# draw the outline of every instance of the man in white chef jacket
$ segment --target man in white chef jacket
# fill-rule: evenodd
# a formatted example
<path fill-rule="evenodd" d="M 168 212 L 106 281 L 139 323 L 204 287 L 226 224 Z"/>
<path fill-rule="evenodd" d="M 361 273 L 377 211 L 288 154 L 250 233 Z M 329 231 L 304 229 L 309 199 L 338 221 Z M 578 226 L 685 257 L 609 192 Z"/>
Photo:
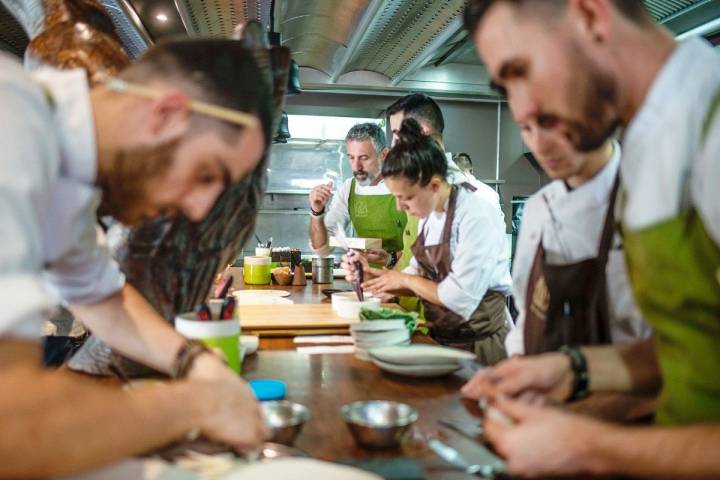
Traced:
<path fill-rule="evenodd" d="M 720 189 L 720 57 L 704 40 L 692 38 L 677 44 L 671 33 L 655 23 L 642 2 L 619 0 L 471 0 L 466 7 L 466 24 L 496 86 L 506 95 L 514 118 L 520 125 L 535 122 L 539 127 L 563 134 L 580 151 L 590 151 L 600 146 L 620 126 L 625 127 L 621 168 L 622 183 L 617 212 L 634 296 L 644 316 L 655 331 L 653 339 L 620 346 L 576 348 L 508 362 L 476 375 L 463 389 L 465 396 L 490 399 L 491 407 L 485 418 L 485 435 L 506 459 L 510 474 L 522 476 L 561 476 L 582 473 L 660 478 L 720 478 L 720 322 Z M 549 408 L 529 405 L 523 399 L 577 400 L 594 391 L 659 393 L 655 426 L 643 427 L 614 425 Z"/>
<path fill-rule="evenodd" d="M 108 211 L 124 223 L 135 224 L 162 213 L 184 215 L 193 222 L 204 217 L 225 187 L 252 172 L 266 151 L 271 123 L 271 94 L 251 53 L 232 40 L 190 40 L 164 43 L 154 47 L 115 81 L 89 89 L 85 71 L 43 69 L 31 78 L 13 58 L 0 54 L 0 276 L 0 448 L 0 478 L 53 477 L 86 469 L 149 450 L 195 432 L 247 451 L 257 449 L 267 432 L 250 388 L 217 357 L 176 333 L 124 278 L 108 251 L 102 232 L 96 227 L 96 210 L 101 199 Z M 89 381 L 63 371 L 44 371 L 40 366 L 40 327 L 54 303 L 66 302 L 77 318 L 111 347 L 129 357 L 178 379 L 165 385 L 127 391 Z M 208 114 L 197 113 L 198 102 L 217 107 Z"/>
<path fill-rule="evenodd" d="M 539 244 L 542 240 L 546 263 L 553 265 L 569 265 L 596 257 L 613 187 L 620 167 L 621 149 L 617 142 L 608 140 L 598 149 L 588 153 L 576 151 L 565 137 L 555 132 L 531 124 L 521 126 L 522 137 L 547 175 L 554 180 L 529 198 L 524 209 L 513 266 L 513 294 L 519 313 L 516 319 L 516 328 L 505 337 L 508 356 L 525 354 L 525 324 L 527 309 L 529 283 Z M 613 343 L 623 343 L 651 336 L 652 331 L 643 318 L 633 299 L 622 252 L 622 240 L 614 234 L 606 265 L 606 285 L 609 305 L 611 339 Z"/>

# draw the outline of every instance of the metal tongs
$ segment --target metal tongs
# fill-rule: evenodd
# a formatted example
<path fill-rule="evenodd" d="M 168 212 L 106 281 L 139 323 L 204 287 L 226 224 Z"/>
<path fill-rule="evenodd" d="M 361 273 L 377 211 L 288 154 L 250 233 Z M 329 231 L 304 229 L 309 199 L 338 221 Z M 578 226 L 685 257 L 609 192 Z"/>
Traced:
<path fill-rule="evenodd" d="M 362 285 L 364 278 L 364 274 L 362 262 L 358 261 L 353 261 L 351 264 L 353 268 L 354 277 L 355 277 L 352 283 L 352 287 L 359 301 L 364 301 L 364 295 Z M 346 236 L 342 224 L 338 223 L 336 231 L 336 238 L 341 247 L 347 254 L 348 258 L 349 258 L 357 254 L 357 250 L 349 248 Z"/>

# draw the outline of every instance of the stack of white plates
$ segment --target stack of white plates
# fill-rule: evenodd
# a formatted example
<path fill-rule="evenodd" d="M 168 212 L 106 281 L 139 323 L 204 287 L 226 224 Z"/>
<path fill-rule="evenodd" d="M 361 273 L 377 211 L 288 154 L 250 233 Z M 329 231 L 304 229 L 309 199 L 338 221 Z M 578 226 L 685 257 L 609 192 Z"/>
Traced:
<path fill-rule="evenodd" d="M 355 354 L 357 358 L 364 360 L 371 360 L 368 351 L 373 348 L 400 345 L 409 345 L 410 341 L 410 335 L 403 319 L 397 320 L 376 320 L 359 322 L 350 325 L 350 332 L 355 344 Z"/>
<path fill-rule="evenodd" d="M 430 377 L 447 375 L 462 368 L 461 359 L 475 360 L 475 356 L 473 353 L 453 348 L 430 345 L 421 345 L 417 345 L 375 347 L 369 350 L 370 359 L 380 368 L 396 374 L 417 377 Z"/>

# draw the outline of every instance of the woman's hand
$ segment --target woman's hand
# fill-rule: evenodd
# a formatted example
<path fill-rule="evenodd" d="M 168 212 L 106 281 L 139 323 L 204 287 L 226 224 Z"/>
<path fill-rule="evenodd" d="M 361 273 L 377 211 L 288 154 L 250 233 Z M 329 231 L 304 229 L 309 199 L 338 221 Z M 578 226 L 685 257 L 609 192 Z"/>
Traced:
<path fill-rule="evenodd" d="M 404 290 L 408 290 L 408 281 L 409 275 L 396 270 L 368 268 L 368 272 L 373 278 L 367 281 L 362 284 L 363 289 L 375 294 Z"/>
<path fill-rule="evenodd" d="M 364 278 L 372 278 L 370 274 L 371 267 L 369 265 L 368 260 L 363 253 L 353 250 L 352 250 L 342 256 L 341 267 L 344 271 L 346 280 L 351 283 L 356 280 L 356 276 L 357 274 L 354 263 L 359 261 L 362 265 L 364 273 Z"/>

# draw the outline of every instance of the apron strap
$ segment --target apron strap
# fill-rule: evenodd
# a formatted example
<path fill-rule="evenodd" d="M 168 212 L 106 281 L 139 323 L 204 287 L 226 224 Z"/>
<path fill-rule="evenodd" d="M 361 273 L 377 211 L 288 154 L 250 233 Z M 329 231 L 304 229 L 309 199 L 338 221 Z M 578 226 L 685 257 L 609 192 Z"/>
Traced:
<path fill-rule="evenodd" d="M 598 262 L 602 265 L 606 265 L 611 247 L 615 231 L 614 224 L 614 216 L 616 200 L 618 196 L 620 181 L 620 172 L 617 173 L 610 195 L 603 230 L 601 236 L 598 253 Z"/>

